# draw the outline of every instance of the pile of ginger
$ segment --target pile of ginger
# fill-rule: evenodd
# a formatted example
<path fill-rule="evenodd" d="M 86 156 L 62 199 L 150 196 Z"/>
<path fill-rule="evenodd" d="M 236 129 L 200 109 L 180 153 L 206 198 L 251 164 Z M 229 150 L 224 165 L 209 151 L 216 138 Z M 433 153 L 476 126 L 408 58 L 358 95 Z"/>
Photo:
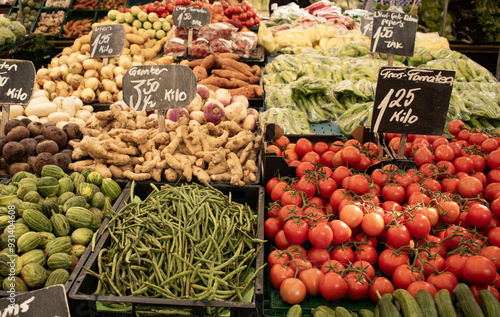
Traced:
<path fill-rule="evenodd" d="M 242 186 L 248 183 L 256 182 L 257 156 L 261 147 L 262 137 L 242 128 L 234 121 L 223 121 L 217 125 L 210 123 L 201 125 L 193 121 L 167 122 L 165 128 L 165 132 L 159 132 L 157 118 L 150 120 L 145 111 L 132 111 L 121 101 L 110 106 L 110 110 L 95 113 L 87 122 L 83 132 L 84 136 L 80 142 L 70 140 L 70 145 L 74 148 L 72 158 L 74 162 L 69 165 L 70 169 L 79 172 L 86 168 L 90 168 L 100 173 L 103 177 L 124 178 L 137 181 L 149 180 L 174 182 L 181 178 L 188 182 L 192 181 L 195 176 L 200 183 L 208 183 L 212 181 L 228 182 L 232 185 Z"/>

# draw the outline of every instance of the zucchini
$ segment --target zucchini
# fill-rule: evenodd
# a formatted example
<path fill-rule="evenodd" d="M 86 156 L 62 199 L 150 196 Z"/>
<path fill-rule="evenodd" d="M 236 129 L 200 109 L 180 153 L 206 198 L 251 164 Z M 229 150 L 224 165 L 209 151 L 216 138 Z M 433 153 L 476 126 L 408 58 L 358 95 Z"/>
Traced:
<path fill-rule="evenodd" d="M 360 309 L 358 312 L 359 316 L 362 317 L 374 317 L 374 312 L 370 310 L 366 309 Z"/>
<path fill-rule="evenodd" d="M 489 317 L 500 316 L 500 304 L 496 297 L 495 297 L 491 291 L 487 290 L 479 290 L 478 292 L 480 300 L 481 300 L 482 310 L 484 313 L 486 317 Z"/>
<path fill-rule="evenodd" d="M 350 311 L 345 308 L 341 306 L 337 306 L 335 309 L 335 317 L 351 317 Z"/>
<path fill-rule="evenodd" d="M 469 287 L 464 283 L 459 283 L 455 288 L 455 294 L 464 312 L 465 316 L 470 317 L 485 317 L 479 305 L 475 299 Z"/>
<path fill-rule="evenodd" d="M 441 289 L 435 294 L 434 298 L 439 314 L 439 316 L 444 317 L 457 317 L 452 301 L 450 292 L 446 289 Z"/>
<path fill-rule="evenodd" d="M 394 304 L 387 299 L 385 298 L 380 298 L 375 309 L 375 311 L 374 316 L 378 316 L 383 317 L 387 316 L 390 317 L 401 317 L 401 315 L 399 311 Z"/>
<path fill-rule="evenodd" d="M 393 294 L 394 298 L 399 302 L 401 309 L 402 315 L 405 317 L 424 317 L 423 313 L 414 297 L 405 289 L 396 289 Z"/>
<path fill-rule="evenodd" d="M 300 305 L 299 304 L 295 304 L 289 309 L 286 315 L 286 317 L 301 317 L 302 315 L 302 309 Z"/>
<path fill-rule="evenodd" d="M 417 292 L 415 299 L 419 305 L 420 308 L 425 317 L 437 317 L 439 316 L 434 299 L 430 293 L 422 289 Z"/>

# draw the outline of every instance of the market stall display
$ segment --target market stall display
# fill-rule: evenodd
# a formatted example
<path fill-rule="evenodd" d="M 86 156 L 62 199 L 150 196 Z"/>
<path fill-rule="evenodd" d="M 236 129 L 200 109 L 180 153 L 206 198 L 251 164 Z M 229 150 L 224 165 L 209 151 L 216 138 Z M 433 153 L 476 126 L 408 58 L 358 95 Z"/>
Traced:
<path fill-rule="evenodd" d="M 25 106 L 11 106 L 1 150 L 0 220 L 6 220 L 12 204 L 17 212 L 14 225 L 27 235 L 15 240 L 19 259 L 33 251 L 44 255 L 46 267 L 31 265 L 16 274 L 20 287 L 53 283 L 45 280 L 66 278 L 70 307 L 77 302 L 97 317 L 109 314 L 120 316 L 169 314 L 199 316 L 371 316 L 387 312 L 396 315 L 439 315 L 441 310 L 497 316 L 498 280 L 500 183 L 499 170 L 500 84 L 482 65 L 451 49 L 449 41 L 437 33 L 417 33 L 412 56 L 397 56 L 390 50 L 384 54 L 370 52 L 371 40 L 360 31 L 356 13 L 344 13 L 329 1 L 321 1 L 301 10 L 292 4 L 275 10 L 269 21 L 262 22 L 251 4 L 182 0 L 141 4 L 74 0 L 67 9 L 55 7 L 62 1 L 34 8 L 36 25 L 54 34 L 41 37 L 70 43 L 47 66 L 37 70 L 34 98 Z M 414 67 L 421 75 L 428 69 L 433 76 L 421 77 L 428 82 L 454 74 L 453 89 L 431 89 L 446 100 L 447 112 L 435 110 L 436 103 L 428 102 L 426 112 L 447 121 L 443 135 L 427 135 L 443 128 L 407 134 L 412 125 L 380 135 L 368 133 L 375 105 L 377 86 L 387 95 L 385 117 L 375 110 L 373 116 L 401 123 L 402 111 L 416 110 L 425 85 L 408 87 L 378 80 L 381 66 Z M 117 57 L 91 58 L 91 29 L 119 23 L 126 32 L 123 52 Z M 183 28 L 174 18 L 173 12 L 210 12 L 210 24 Z M 56 240 L 66 235 L 63 251 L 49 257 L 36 240 L 50 231 Z M 171 98 L 166 84 L 181 67 L 192 79 Z M 78 266 L 67 246 L 76 242 L 87 246 Z M 412 47 L 413 42 L 390 36 L 386 29 L 387 46 Z M 60 27 L 44 15 L 64 11 Z M 186 107 L 176 109 L 182 94 L 195 99 Z M 260 48 L 269 55 L 256 63 L 251 59 Z M 142 71 L 168 72 L 172 77 L 149 76 Z M 71 238 L 71 231 L 86 231 L 85 237 Z M 409 11 L 420 2 L 403 1 Z M 109 29 L 105 39 L 120 38 Z M 386 23 L 399 23 L 388 14 Z"/>

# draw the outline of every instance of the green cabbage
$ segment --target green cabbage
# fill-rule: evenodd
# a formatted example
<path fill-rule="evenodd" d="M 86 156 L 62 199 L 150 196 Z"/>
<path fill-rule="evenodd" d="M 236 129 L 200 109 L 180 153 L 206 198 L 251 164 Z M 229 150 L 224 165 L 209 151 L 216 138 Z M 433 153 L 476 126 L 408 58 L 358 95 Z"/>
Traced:
<path fill-rule="evenodd" d="M 15 42 L 16 41 L 16 37 L 12 31 L 9 28 L 5 27 L 0 27 L 0 39 L 4 42 L 4 46 L 6 44 L 11 44 Z"/>
<path fill-rule="evenodd" d="M 11 23 L 10 19 L 5 17 L 0 17 L 0 27 L 5 27 Z"/>
<path fill-rule="evenodd" d="M 18 39 L 24 37 L 26 34 L 26 29 L 24 26 L 24 25 L 17 21 L 13 21 L 6 27 L 8 28 L 13 32 L 17 40 Z"/>

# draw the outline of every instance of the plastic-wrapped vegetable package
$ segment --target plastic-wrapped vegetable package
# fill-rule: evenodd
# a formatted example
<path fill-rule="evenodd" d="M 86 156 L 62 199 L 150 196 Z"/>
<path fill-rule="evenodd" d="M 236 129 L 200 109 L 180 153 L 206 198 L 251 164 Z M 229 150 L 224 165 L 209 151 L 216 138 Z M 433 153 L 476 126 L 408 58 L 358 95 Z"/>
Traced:
<path fill-rule="evenodd" d="M 416 67 L 422 64 L 425 64 L 433 59 L 431 54 L 427 48 L 421 46 L 417 46 L 414 50 L 414 55 L 411 57 L 407 57 L 406 60 L 408 66 Z"/>
<path fill-rule="evenodd" d="M 346 134 L 351 134 L 356 127 L 365 125 L 367 126 L 371 124 L 371 119 L 373 104 L 373 102 L 362 103 L 354 104 L 338 118 L 337 122 L 342 132 Z"/>
<path fill-rule="evenodd" d="M 185 39 L 174 37 L 165 44 L 164 50 L 167 55 L 178 56 L 186 56 L 186 52 L 188 44 L 188 41 Z"/>
<path fill-rule="evenodd" d="M 199 38 L 191 42 L 191 44 L 189 54 L 192 57 L 206 57 L 208 54 L 210 49 L 208 40 L 207 40 L 203 38 Z"/>
<path fill-rule="evenodd" d="M 237 32 L 233 34 L 232 39 L 233 44 L 232 49 L 233 47 L 233 52 L 244 58 L 248 58 L 252 55 L 252 51 L 256 48 L 257 44 L 257 34 L 250 32 Z"/>
<path fill-rule="evenodd" d="M 469 82 L 488 82 L 492 83 L 497 81 L 493 75 L 484 67 L 478 64 L 470 59 L 466 57 L 467 58 L 459 58 L 454 60 L 446 58 L 442 59 L 436 59 L 429 62 L 419 67 L 429 69 L 441 69 L 452 70 L 456 72 L 455 77 L 455 81 L 458 82 L 466 81 Z"/>
<path fill-rule="evenodd" d="M 296 20 L 304 16 L 307 13 L 295 3 L 292 2 L 286 5 L 279 6 L 274 10 L 270 18 L 270 21 L 276 23 L 276 24 L 291 23 Z"/>
<path fill-rule="evenodd" d="M 199 29 L 197 33 L 197 37 L 202 37 L 210 41 L 217 39 L 223 39 L 230 40 L 233 34 L 239 30 L 229 23 L 221 22 L 218 23 L 212 23 L 204 26 Z"/>
<path fill-rule="evenodd" d="M 211 53 L 231 53 L 233 52 L 232 48 L 233 44 L 230 40 L 222 38 L 218 38 L 220 39 L 210 40 L 210 45 L 209 43 Z"/>
<path fill-rule="evenodd" d="M 265 105 L 269 108 L 294 108 L 298 105 L 293 101 L 292 96 L 292 87 L 288 84 L 277 84 L 273 85 L 265 85 Z"/>
<path fill-rule="evenodd" d="M 311 134 L 311 132 L 307 118 L 303 112 L 295 110 L 288 108 L 271 108 L 262 113 L 259 119 L 261 129 L 264 130 L 266 125 L 272 123 L 277 124 L 284 130 L 285 134 Z"/>

